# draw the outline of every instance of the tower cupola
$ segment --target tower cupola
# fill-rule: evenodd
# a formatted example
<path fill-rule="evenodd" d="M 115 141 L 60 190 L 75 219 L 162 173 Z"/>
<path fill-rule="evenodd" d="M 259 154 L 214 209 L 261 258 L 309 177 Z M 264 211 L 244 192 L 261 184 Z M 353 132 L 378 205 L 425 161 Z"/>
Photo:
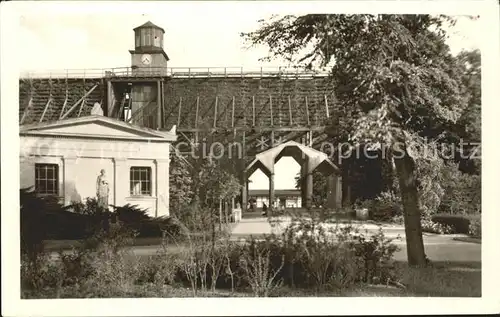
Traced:
<path fill-rule="evenodd" d="M 163 42 L 165 30 L 149 21 L 144 24 L 133 29 L 135 36 L 135 49 L 130 51 L 132 59 L 131 63 L 133 69 L 142 68 L 153 68 L 157 70 L 161 68 L 166 68 L 169 57 L 165 52 L 163 47 L 165 42 Z"/>
<path fill-rule="evenodd" d="M 135 50 L 142 49 L 163 49 L 163 38 L 165 33 L 164 29 L 156 25 L 149 21 L 144 24 L 134 29 L 135 35 Z"/>

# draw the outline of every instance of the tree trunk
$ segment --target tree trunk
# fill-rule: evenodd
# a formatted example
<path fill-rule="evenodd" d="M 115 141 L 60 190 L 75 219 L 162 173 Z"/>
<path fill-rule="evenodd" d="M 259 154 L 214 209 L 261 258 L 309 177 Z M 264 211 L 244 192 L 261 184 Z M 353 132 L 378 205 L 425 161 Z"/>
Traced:
<path fill-rule="evenodd" d="M 414 161 L 409 155 L 405 147 L 403 158 L 398 152 L 398 156 L 394 156 L 394 160 L 398 176 L 401 195 L 403 204 L 406 241 L 408 262 L 410 266 L 421 266 L 426 265 L 427 261 L 424 249 L 421 224 L 419 202 L 415 171 L 415 165 Z"/>

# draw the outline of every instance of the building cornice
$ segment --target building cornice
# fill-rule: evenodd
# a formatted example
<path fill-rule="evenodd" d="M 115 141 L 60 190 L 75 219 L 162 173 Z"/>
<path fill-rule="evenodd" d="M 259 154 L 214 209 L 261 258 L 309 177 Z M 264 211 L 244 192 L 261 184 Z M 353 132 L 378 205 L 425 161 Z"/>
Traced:
<path fill-rule="evenodd" d="M 107 141 L 105 140 L 114 141 L 119 141 L 130 142 L 130 141 L 146 143 L 172 143 L 172 141 L 167 139 L 161 138 L 135 137 L 121 136 L 99 135 L 78 134 L 68 133 L 54 132 L 32 131 L 19 132 L 19 136 L 32 136 L 47 137 L 63 139 L 88 139 Z"/>

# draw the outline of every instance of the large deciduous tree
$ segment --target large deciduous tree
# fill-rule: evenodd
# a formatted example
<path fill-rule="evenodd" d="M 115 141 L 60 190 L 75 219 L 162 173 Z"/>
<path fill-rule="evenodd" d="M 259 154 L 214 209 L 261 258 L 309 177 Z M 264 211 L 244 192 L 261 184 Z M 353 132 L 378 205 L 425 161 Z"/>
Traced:
<path fill-rule="evenodd" d="M 261 25 L 255 32 L 241 34 L 253 44 L 267 45 L 272 56 L 278 56 L 300 64 L 307 68 L 322 67 L 331 67 L 331 74 L 336 82 L 335 91 L 337 103 L 332 124 L 340 126 L 341 133 L 350 134 L 353 145 L 371 143 L 388 149 L 396 168 L 403 203 L 408 260 L 410 265 L 425 265 L 427 261 L 424 250 L 421 225 L 417 175 L 415 165 L 415 143 L 426 147 L 426 140 L 438 140 L 459 118 L 467 104 L 456 58 L 452 56 L 446 43 L 445 24 L 453 24 L 454 20 L 448 17 L 424 15 L 312 15 L 276 17 L 269 21 L 261 21 Z"/>

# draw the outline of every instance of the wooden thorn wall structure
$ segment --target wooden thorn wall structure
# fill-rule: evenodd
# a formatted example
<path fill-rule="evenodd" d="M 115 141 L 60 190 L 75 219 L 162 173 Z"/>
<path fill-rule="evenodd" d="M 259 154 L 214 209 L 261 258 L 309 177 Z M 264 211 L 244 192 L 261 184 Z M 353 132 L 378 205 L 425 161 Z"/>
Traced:
<path fill-rule="evenodd" d="M 306 78 L 256 77 L 244 75 L 240 77 L 194 77 L 186 78 L 160 77 L 142 78 L 112 77 L 88 78 L 84 76 L 77 78 L 21 78 L 20 83 L 20 105 L 19 116 L 21 124 L 53 121 L 89 115 L 95 102 L 100 102 L 106 115 L 138 125 L 154 129 L 169 130 L 175 125 L 179 135 L 178 143 L 183 142 L 189 146 L 179 147 L 177 153 L 188 154 L 191 146 L 199 146 L 202 142 L 220 143 L 226 146 L 225 151 L 229 151 L 229 144 L 238 143 L 241 148 L 235 169 L 241 176 L 242 170 L 257 154 L 277 144 L 292 140 L 320 149 L 323 142 L 328 139 L 325 130 L 330 122 L 335 105 L 333 81 L 327 76 Z M 123 112 L 125 108 L 130 108 L 131 99 L 125 99 L 123 87 L 130 85 L 137 85 L 146 81 L 153 82 L 159 89 L 158 102 L 145 104 L 125 119 Z M 114 89 L 120 85 L 121 89 L 116 89 L 113 102 L 109 100 L 109 90 Z"/>

